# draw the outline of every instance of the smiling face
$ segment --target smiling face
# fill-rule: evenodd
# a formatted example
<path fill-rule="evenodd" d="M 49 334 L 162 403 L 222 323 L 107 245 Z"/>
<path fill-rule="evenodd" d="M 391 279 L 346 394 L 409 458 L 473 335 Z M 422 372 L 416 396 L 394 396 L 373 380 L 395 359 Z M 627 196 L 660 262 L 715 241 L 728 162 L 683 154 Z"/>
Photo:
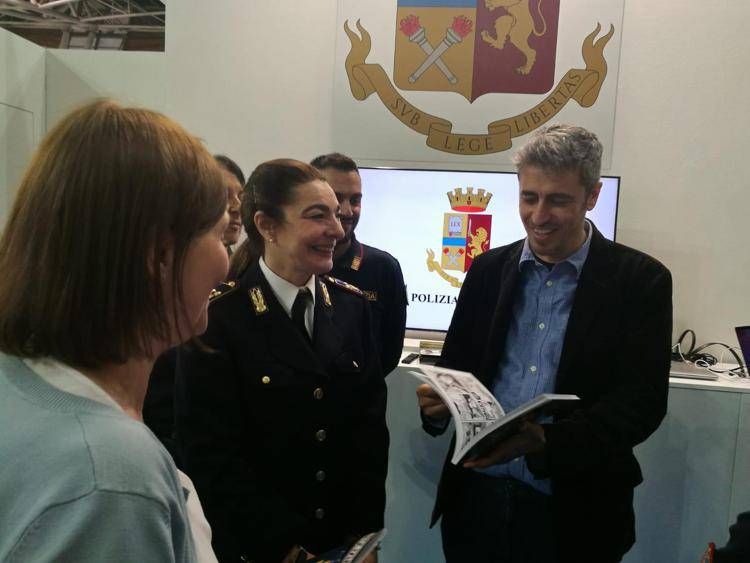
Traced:
<path fill-rule="evenodd" d="M 227 191 L 228 204 L 227 205 L 227 210 L 229 217 L 229 222 L 223 237 L 225 245 L 232 245 L 238 242 L 241 232 L 242 226 L 240 214 L 240 198 L 243 188 L 236 176 L 222 167 L 222 178 Z"/>
<path fill-rule="evenodd" d="M 289 282 L 299 286 L 304 285 L 312 275 L 325 274 L 333 268 L 333 253 L 336 242 L 345 235 L 338 217 L 339 207 L 335 194 L 326 182 L 317 180 L 295 186 L 291 203 L 281 206 L 284 218 L 277 222 L 260 211 L 255 214 L 255 224 L 264 239 L 264 260 L 272 271 Z"/>
<path fill-rule="evenodd" d="M 341 208 L 340 215 L 341 224 L 344 231 L 344 235 L 341 242 L 347 242 L 351 240 L 351 237 L 358 223 L 361 211 L 362 191 L 361 179 L 357 171 L 341 171 L 331 167 L 321 170 L 328 183 L 334 191 L 338 202 Z"/>
<path fill-rule="evenodd" d="M 519 201 L 519 214 L 527 234 L 530 248 L 539 259 L 551 263 L 556 263 L 564 260 L 572 254 L 585 242 L 586 236 L 584 225 L 586 212 L 594 209 L 601 186 L 600 181 L 588 194 L 580 181 L 580 176 L 577 170 L 548 173 L 536 166 L 526 166 L 519 171 L 520 196 Z"/>

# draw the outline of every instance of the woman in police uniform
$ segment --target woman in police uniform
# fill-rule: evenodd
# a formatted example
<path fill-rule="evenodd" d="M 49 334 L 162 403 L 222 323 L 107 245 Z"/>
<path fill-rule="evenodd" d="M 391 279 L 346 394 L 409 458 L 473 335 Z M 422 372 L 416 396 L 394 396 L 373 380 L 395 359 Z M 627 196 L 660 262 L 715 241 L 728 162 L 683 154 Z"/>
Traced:
<path fill-rule="evenodd" d="M 214 533 L 214 548 L 221 561 L 293 562 L 301 549 L 318 554 L 383 527 L 388 438 L 385 422 L 386 389 L 372 339 L 368 303 L 357 288 L 323 275 L 331 269 L 334 244 L 342 235 L 335 194 L 317 170 L 302 162 L 284 159 L 262 163 L 252 174 L 243 192 L 243 220 L 251 249 L 256 255 L 236 282 L 228 284 L 210 304 L 208 330 L 201 339 L 208 348 L 182 351 L 178 360 L 176 406 L 177 431 L 186 469 L 196 484 Z"/>

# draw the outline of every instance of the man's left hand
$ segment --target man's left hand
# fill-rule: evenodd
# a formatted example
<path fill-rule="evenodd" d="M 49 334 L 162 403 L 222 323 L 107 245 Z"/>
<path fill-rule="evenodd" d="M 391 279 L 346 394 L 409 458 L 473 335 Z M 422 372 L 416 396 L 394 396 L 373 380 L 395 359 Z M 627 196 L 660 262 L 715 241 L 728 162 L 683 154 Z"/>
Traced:
<path fill-rule="evenodd" d="M 480 457 L 471 459 L 463 463 L 463 467 L 468 468 L 483 468 L 508 462 L 519 457 L 532 453 L 536 453 L 543 450 L 546 443 L 543 427 L 537 423 L 526 421 L 520 427 L 518 432 L 507 439 L 501 442 L 491 450 Z"/>

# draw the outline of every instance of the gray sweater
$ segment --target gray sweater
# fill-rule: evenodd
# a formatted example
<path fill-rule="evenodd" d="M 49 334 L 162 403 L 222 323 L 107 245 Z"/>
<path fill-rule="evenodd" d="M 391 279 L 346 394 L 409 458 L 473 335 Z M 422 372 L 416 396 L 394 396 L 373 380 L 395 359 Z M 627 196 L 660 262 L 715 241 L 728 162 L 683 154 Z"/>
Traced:
<path fill-rule="evenodd" d="M 195 561 L 194 548 L 187 517 L 184 493 L 171 458 L 146 427 L 121 412 L 92 400 L 63 392 L 48 384 L 17 358 L 0 353 L 0 561 L 76 561 L 131 561 L 144 562 Z"/>

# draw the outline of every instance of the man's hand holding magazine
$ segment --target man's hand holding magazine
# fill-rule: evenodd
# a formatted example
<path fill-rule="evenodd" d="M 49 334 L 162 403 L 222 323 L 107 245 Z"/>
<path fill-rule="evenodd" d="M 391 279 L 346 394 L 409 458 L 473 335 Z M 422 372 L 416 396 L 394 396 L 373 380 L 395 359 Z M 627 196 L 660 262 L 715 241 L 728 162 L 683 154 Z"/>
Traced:
<path fill-rule="evenodd" d="M 530 421 L 524 421 L 521 425 L 518 432 L 499 442 L 486 452 L 478 457 L 469 459 L 462 464 L 464 468 L 485 468 L 494 465 L 505 463 L 531 453 L 541 452 L 546 445 L 543 426 Z"/>
<path fill-rule="evenodd" d="M 428 384 L 422 384 L 418 386 L 416 391 L 420 408 L 425 417 L 429 419 L 444 419 L 449 417 L 451 413 L 448 407 L 438 393 Z"/>
<path fill-rule="evenodd" d="M 448 415 L 452 416 L 456 427 L 456 440 L 452 464 L 460 463 L 467 468 L 482 468 L 507 462 L 527 454 L 541 452 L 546 445 L 543 426 L 535 422 L 542 412 L 561 405 L 572 405 L 579 399 L 574 395 L 541 394 L 507 414 L 491 393 L 470 373 L 438 367 L 420 366 L 409 371 L 424 383 L 417 388 L 417 395 L 420 408 L 427 421 L 437 427 L 447 423 Z"/>

